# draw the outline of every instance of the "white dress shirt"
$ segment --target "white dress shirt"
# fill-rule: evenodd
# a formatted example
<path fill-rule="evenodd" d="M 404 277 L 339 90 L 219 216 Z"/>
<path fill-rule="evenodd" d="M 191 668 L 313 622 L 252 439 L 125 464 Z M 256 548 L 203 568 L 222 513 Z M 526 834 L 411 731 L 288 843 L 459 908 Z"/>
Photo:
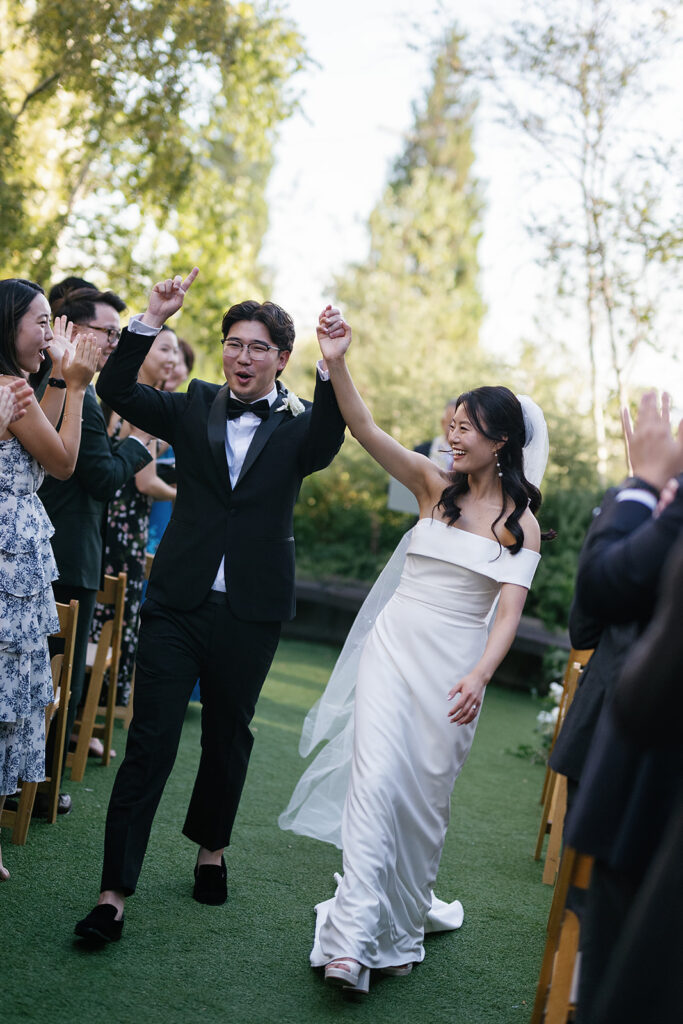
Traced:
<path fill-rule="evenodd" d="M 231 485 L 233 489 L 239 477 L 249 447 L 256 431 L 261 422 L 260 416 L 245 411 L 241 416 L 226 420 L 225 439 L 225 447 Z M 128 326 L 129 331 L 149 336 L 156 336 L 160 329 L 143 323 L 141 319 L 142 313 L 130 318 Z M 223 556 L 211 590 L 222 592 L 226 592 L 225 575 L 225 559 Z M 260 397 L 258 401 L 266 399 L 271 408 L 279 398 L 275 384 L 269 393 Z M 323 369 L 321 359 L 316 366 L 321 380 L 329 380 L 329 372 Z"/>
<path fill-rule="evenodd" d="M 249 447 L 258 427 L 262 421 L 255 413 L 245 412 L 240 416 L 233 419 L 226 419 L 225 438 L 225 448 L 231 485 L 233 489 L 239 477 Z M 214 581 L 212 585 L 212 591 L 226 592 L 225 575 L 225 558 L 223 557 Z M 267 399 L 272 411 L 274 403 L 279 399 L 275 384 L 271 391 L 259 400 Z M 235 398 L 240 398 L 230 391 L 230 395 Z"/>

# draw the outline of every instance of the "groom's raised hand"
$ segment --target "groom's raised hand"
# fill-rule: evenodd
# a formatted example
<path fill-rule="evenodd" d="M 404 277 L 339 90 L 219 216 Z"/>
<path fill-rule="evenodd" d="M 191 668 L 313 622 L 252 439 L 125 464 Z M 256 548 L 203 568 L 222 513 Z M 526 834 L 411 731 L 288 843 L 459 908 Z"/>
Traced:
<path fill-rule="evenodd" d="M 319 345 L 324 359 L 327 364 L 343 358 L 351 343 L 352 337 L 351 327 L 344 321 L 339 310 L 328 304 L 321 312 L 316 330 Z"/>
<path fill-rule="evenodd" d="M 199 273 L 199 269 L 195 266 L 183 281 L 180 275 L 155 284 L 151 291 L 146 312 L 142 315 L 141 322 L 153 327 L 161 327 L 165 321 L 182 307 L 187 292 Z"/>

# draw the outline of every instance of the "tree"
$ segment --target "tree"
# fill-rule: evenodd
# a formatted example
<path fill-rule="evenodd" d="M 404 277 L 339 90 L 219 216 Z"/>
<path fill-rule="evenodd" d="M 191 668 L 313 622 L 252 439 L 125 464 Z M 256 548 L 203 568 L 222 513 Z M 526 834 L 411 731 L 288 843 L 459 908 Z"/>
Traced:
<path fill-rule="evenodd" d="M 644 344 L 657 345 L 659 315 L 683 254 L 683 219 L 674 195 L 680 179 L 681 151 L 657 136 L 651 125 L 657 66 L 673 50 L 679 0 L 665 0 L 656 6 L 638 1 L 589 0 L 568 4 L 559 0 L 531 0 L 524 20 L 515 23 L 483 65 L 474 57 L 474 68 L 501 91 L 504 122 L 533 142 L 540 157 L 530 231 L 544 243 L 543 266 L 554 275 L 556 297 L 581 318 L 588 360 L 595 449 L 599 476 L 605 482 L 607 457 L 606 406 L 614 394 L 620 406 L 627 403 L 626 379 L 636 351 Z M 681 139 L 676 123 L 674 139 Z"/>
<path fill-rule="evenodd" d="M 172 0 L 69 0 L 35 0 L 22 4 L 0 0 L 0 142 L 0 194 L 4 213 L 0 226 L 0 265 L 4 276 L 21 273 L 47 283 L 57 270 L 81 270 L 139 300 L 154 277 L 168 272 L 171 260 L 184 270 L 198 262 L 202 269 L 192 308 L 213 324 L 231 296 L 260 290 L 264 279 L 257 259 L 267 220 L 264 196 L 276 125 L 293 107 L 287 84 L 304 59 L 300 40 L 292 25 L 262 3 L 204 0 L 182 5 Z"/>
<path fill-rule="evenodd" d="M 351 267 L 337 279 L 335 292 L 358 336 L 351 359 L 357 381 L 379 424 L 408 445 L 422 439 L 421 433 L 430 434 L 446 400 L 476 378 L 479 328 L 485 309 L 476 283 L 479 271 L 477 253 L 482 205 L 479 185 L 473 174 L 472 124 L 477 100 L 468 88 L 459 57 L 461 36 L 451 28 L 435 52 L 431 83 L 422 106 L 414 109 L 414 124 L 381 199 L 369 218 L 370 244 L 367 261 Z"/>
<path fill-rule="evenodd" d="M 446 401 L 469 386 L 481 383 L 484 358 L 478 348 L 478 332 L 484 309 L 477 285 L 479 225 L 482 204 L 478 184 L 473 175 L 472 121 L 477 106 L 458 61 L 461 36 L 451 29 L 436 49 L 430 86 L 423 102 L 414 109 L 414 123 L 381 198 L 369 219 L 370 242 L 367 260 L 350 267 L 337 280 L 333 291 L 355 332 L 350 358 L 355 380 L 379 424 L 409 448 L 433 435 Z M 386 474 L 349 438 L 323 481 L 307 481 L 297 513 L 297 535 L 308 542 L 307 525 L 314 524 L 315 531 L 303 561 L 321 570 L 335 557 L 337 571 L 372 578 L 405 526 L 407 517 L 386 511 Z M 286 378 L 297 388 L 301 379 L 288 369 Z"/>

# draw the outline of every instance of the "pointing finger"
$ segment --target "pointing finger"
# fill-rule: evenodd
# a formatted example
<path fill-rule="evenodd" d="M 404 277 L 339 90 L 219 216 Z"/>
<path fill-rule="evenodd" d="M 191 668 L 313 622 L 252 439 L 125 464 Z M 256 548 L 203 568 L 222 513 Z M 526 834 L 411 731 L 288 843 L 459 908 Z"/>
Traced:
<path fill-rule="evenodd" d="M 181 289 L 185 292 L 190 288 L 199 273 L 199 269 L 196 265 L 190 272 L 185 279 L 181 284 Z"/>

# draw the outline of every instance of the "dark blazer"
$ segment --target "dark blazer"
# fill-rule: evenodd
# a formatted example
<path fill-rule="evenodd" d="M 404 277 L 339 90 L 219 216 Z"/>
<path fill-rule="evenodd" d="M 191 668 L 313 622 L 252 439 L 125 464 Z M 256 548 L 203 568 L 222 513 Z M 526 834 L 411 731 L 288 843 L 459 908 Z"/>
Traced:
<path fill-rule="evenodd" d="M 83 419 L 81 440 L 76 468 L 70 479 L 63 481 L 47 476 L 39 491 L 39 495 L 55 528 L 52 545 L 60 576 L 60 584 L 97 590 L 101 586 L 103 555 L 103 530 L 108 502 L 131 476 L 151 461 L 151 456 L 140 442 L 129 438 L 116 446 L 108 436 L 106 422 L 92 386 L 87 387 L 83 405 Z"/>
<path fill-rule="evenodd" d="M 576 800 L 567 820 L 566 839 L 579 850 L 591 854 L 618 869 L 636 873 L 642 871 L 651 856 L 670 811 L 676 785 L 677 757 L 671 749 L 645 754 L 616 727 L 609 699 L 603 707 L 582 775 Z M 647 507 L 635 502 L 614 502 L 603 514 L 604 520 L 582 552 L 576 594 L 583 609 L 603 623 L 605 630 L 630 622 L 638 636 L 652 617 L 663 570 L 679 537 L 683 536 L 683 492 L 679 491 L 672 504 L 655 520 Z M 612 695 L 621 664 L 615 664 L 611 690 Z"/>
<path fill-rule="evenodd" d="M 648 628 L 632 652 L 616 690 L 614 706 L 616 719 L 623 730 L 633 741 L 645 747 L 658 748 L 670 743 L 677 744 L 683 761 L 683 627 L 681 610 L 683 606 L 683 534 L 671 554 L 662 582 L 655 614 Z"/>
<path fill-rule="evenodd" d="M 247 621 L 291 620 L 295 612 L 293 510 L 304 476 L 328 465 L 342 444 L 345 425 L 338 408 L 331 383 L 316 379 L 314 404 L 304 403 L 305 411 L 294 417 L 290 411 L 273 412 L 257 429 L 234 490 L 231 486 L 225 449 L 225 431 L 229 388 L 194 379 L 185 394 L 163 392 L 137 383 L 136 376 L 154 338 L 125 331 L 101 374 L 96 388 L 101 397 L 124 418 L 171 444 L 175 453 L 178 490 L 173 513 L 157 551 L 148 589 L 148 597 L 177 610 L 192 610 L 207 597 L 224 555 L 227 598 L 234 615 Z"/>
<path fill-rule="evenodd" d="M 661 574 L 672 547 L 683 527 L 683 495 L 679 494 L 672 504 L 658 519 L 654 519 L 648 506 L 637 502 L 615 502 L 618 489 L 612 489 L 605 494 L 599 513 L 590 526 L 580 554 L 575 594 L 570 614 L 569 631 L 573 646 L 579 648 L 595 647 L 595 651 L 585 671 L 550 758 L 550 767 L 576 782 L 580 778 L 603 706 L 611 701 L 616 683 L 628 653 L 651 617 Z"/>

